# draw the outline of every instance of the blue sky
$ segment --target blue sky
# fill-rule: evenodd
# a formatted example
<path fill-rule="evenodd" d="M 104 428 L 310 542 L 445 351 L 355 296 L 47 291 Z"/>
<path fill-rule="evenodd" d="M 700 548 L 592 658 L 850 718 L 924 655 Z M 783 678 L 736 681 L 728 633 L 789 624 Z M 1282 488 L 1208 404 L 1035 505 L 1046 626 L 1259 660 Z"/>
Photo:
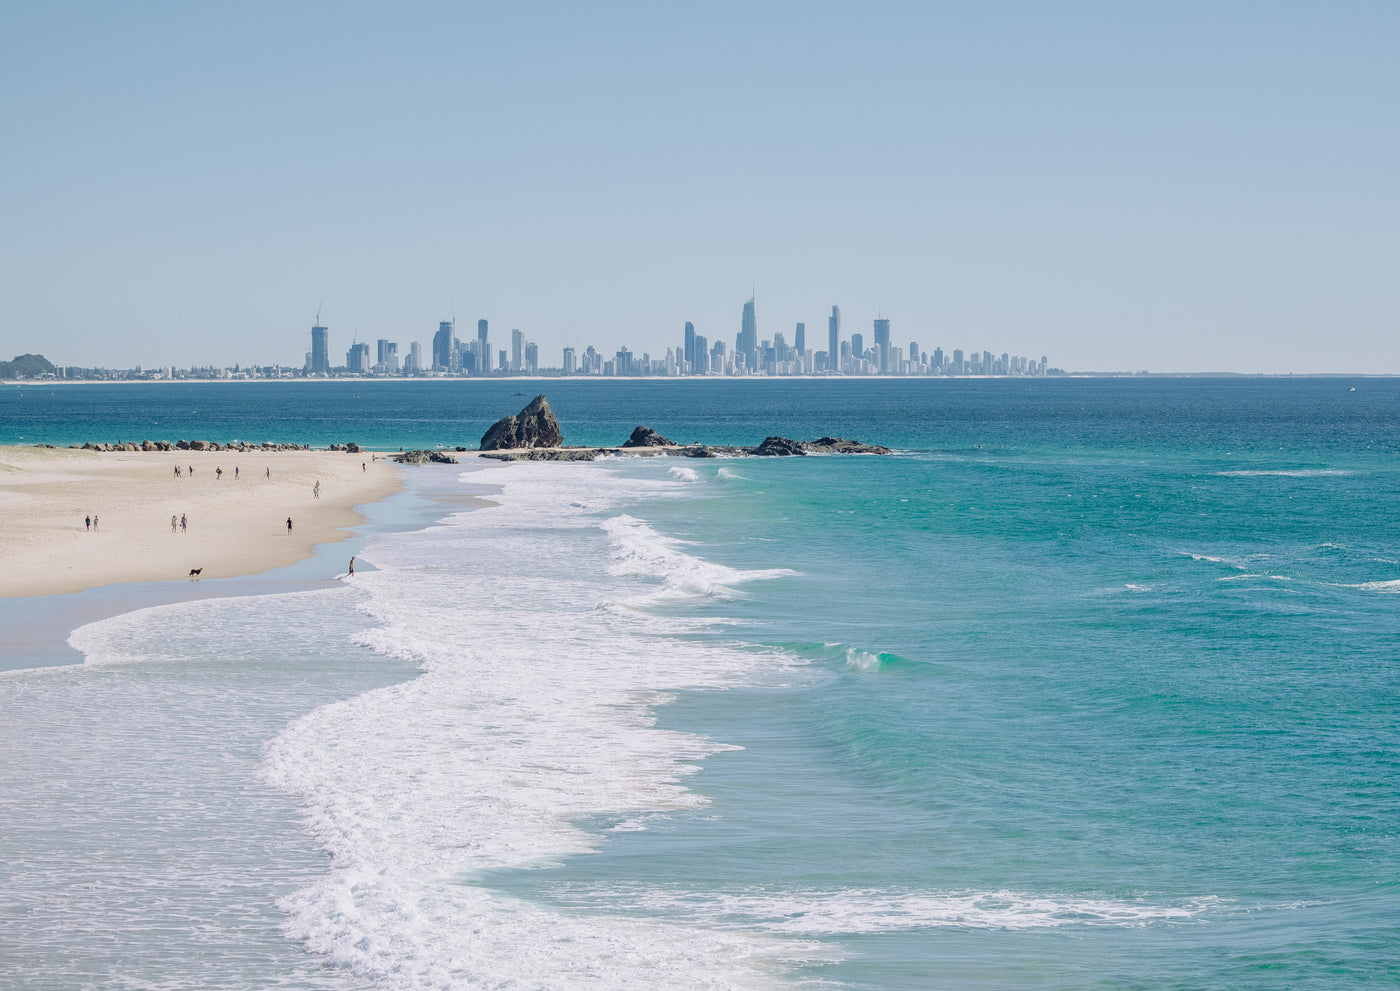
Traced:
<path fill-rule="evenodd" d="M 1400 3 L 1378 3 L 578 4 L 8 4 L 0 8 L 0 269 L 0 357 L 34 349 L 63 364 L 301 363 L 318 304 L 336 355 L 358 338 L 425 342 L 454 309 L 461 331 L 486 316 L 499 347 L 518 326 L 554 365 L 563 345 L 664 353 L 689 319 L 709 338 L 732 341 L 752 286 L 762 338 L 804 321 L 823 346 L 826 314 L 839 303 L 847 336 L 887 313 L 899 344 L 1031 354 L 1068 369 L 1400 372 Z"/>

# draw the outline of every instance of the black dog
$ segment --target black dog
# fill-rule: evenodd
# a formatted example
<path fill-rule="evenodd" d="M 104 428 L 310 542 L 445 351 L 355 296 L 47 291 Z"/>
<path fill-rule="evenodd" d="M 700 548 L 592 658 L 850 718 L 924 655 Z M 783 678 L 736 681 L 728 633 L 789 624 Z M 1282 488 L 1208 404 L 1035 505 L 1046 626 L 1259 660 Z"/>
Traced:
<path fill-rule="evenodd" d="M 189 573 L 189 578 L 193 581 L 198 581 L 203 569 L 201 567 L 196 569 L 192 569 Z"/>

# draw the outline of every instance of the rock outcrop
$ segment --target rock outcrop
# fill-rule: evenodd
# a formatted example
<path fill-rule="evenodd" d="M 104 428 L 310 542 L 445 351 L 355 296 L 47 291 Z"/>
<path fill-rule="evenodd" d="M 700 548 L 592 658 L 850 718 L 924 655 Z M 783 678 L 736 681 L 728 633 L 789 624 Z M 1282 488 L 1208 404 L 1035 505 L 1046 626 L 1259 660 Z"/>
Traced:
<path fill-rule="evenodd" d="M 651 428 L 639 425 L 634 430 L 629 438 L 621 447 L 626 448 L 665 447 L 673 447 L 677 445 L 659 434 Z"/>
<path fill-rule="evenodd" d="M 429 463 L 448 464 L 459 464 L 458 459 L 438 451 L 420 450 L 415 450 L 391 456 L 391 460 L 401 464 L 421 465 Z"/>
<path fill-rule="evenodd" d="M 796 456 L 805 455 L 807 452 L 803 443 L 781 437 L 769 436 L 751 452 L 757 456 Z"/>
<path fill-rule="evenodd" d="M 543 448 L 559 448 L 562 444 L 562 436 L 557 422 L 545 396 L 541 394 L 537 396 L 518 414 L 506 417 L 496 422 L 482 437 L 478 450 L 485 451 Z"/>
<path fill-rule="evenodd" d="M 893 452 L 888 448 L 840 438 L 823 437 L 813 442 L 809 442 L 804 445 L 808 453 L 870 454 L 887 455 Z"/>

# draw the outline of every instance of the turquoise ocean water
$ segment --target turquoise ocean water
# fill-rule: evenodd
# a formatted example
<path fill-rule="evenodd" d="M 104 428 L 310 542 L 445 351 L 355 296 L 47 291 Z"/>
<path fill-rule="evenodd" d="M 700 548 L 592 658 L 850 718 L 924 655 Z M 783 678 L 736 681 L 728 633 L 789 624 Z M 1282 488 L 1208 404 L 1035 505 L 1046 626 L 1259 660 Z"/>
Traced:
<path fill-rule="evenodd" d="M 0 395 L 0 443 L 196 438 L 464 447 L 543 387 L 572 443 L 613 444 L 642 422 L 679 441 L 738 442 L 835 434 L 894 446 L 893 457 L 605 460 L 589 464 L 465 465 L 410 473 L 411 490 L 486 495 L 497 507 L 432 515 L 408 494 L 399 524 L 372 527 L 355 584 L 162 605 L 85 625 L 71 635 L 85 664 L 0 674 L 1 987 L 578 988 L 1323 988 L 1400 985 L 1400 382 L 1370 379 L 1045 381 L 613 382 L 7 387 Z"/>

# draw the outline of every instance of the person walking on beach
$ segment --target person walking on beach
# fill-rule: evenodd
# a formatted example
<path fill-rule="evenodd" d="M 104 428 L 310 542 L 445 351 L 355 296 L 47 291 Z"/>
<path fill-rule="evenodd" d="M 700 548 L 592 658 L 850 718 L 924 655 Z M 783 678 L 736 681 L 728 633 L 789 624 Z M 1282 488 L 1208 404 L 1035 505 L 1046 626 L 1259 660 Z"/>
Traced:
<path fill-rule="evenodd" d="M 181 470 L 179 466 L 175 464 L 174 469 L 174 477 L 178 478 L 181 477 Z"/>
<path fill-rule="evenodd" d="M 313 497 L 318 500 L 321 486 L 319 480 L 317 480 L 313 488 Z"/>
<path fill-rule="evenodd" d="M 85 526 L 86 530 L 91 531 L 92 521 L 90 516 L 85 517 Z"/>
<path fill-rule="evenodd" d="M 180 519 L 180 528 L 182 533 L 187 531 L 187 518 L 185 514 L 181 514 Z"/>
<path fill-rule="evenodd" d="M 355 558 L 353 555 L 349 563 L 348 576 L 353 578 L 354 574 L 354 570 Z"/>
<path fill-rule="evenodd" d="M 95 513 L 92 518 L 92 528 L 95 532 L 98 528 L 98 517 Z"/>
<path fill-rule="evenodd" d="M 363 472 L 367 471 L 366 464 L 365 462 L 362 462 L 362 472 Z"/>
<path fill-rule="evenodd" d="M 172 515 L 170 523 L 171 527 L 171 532 L 177 532 L 178 526 L 178 520 L 176 515 Z"/>
<path fill-rule="evenodd" d="M 265 469 L 265 474 L 268 479 L 270 479 L 270 466 Z"/>
<path fill-rule="evenodd" d="M 236 464 L 235 469 L 235 480 L 239 480 L 239 468 Z"/>
<path fill-rule="evenodd" d="M 286 528 L 289 535 L 292 533 L 293 527 L 293 521 L 289 516 L 286 521 Z"/>
<path fill-rule="evenodd" d="M 216 469 L 216 480 L 221 480 L 222 474 L 222 469 L 219 465 Z"/>

